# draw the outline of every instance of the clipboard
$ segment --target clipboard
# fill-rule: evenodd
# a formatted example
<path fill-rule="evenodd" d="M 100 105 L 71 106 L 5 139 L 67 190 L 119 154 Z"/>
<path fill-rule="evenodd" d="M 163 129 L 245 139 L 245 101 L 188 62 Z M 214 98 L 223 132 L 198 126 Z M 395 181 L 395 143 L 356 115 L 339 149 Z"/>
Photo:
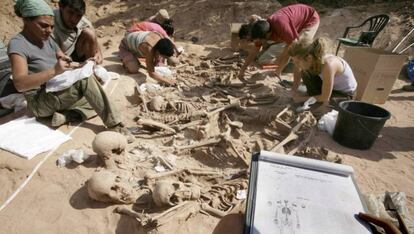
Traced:
<path fill-rule="evenodd" d="M 367 234 L 373 232 L 368 224 L 357 219 L 356 214 L 367 210 L 354 179 L 352 167 L 323 161 L 265 151 L 252 154 L 246 210 L 244 232 L 246 234 L 259 234 L 275 233 L 298 234 L 302 233 L 311 234 L 342 234 Z"/>

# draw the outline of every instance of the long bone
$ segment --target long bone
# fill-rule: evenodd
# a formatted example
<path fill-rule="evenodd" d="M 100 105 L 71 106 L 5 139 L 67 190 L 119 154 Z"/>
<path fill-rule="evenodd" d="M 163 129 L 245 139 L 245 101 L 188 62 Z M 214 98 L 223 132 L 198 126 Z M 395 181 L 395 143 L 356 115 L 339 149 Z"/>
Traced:
<path fill-rule="evenodd" d="M 290 109 L 290 104 L 288 104 L 283 110 L 279 112 L 276 116 L 277 120 L 279 118 Z"/>
<path fill-rule="evenodd" d="M 165 172 L 153 174 L 149 174 L 145 175 L 145 180 L 149 180 L 156 179 L 169 176 L 175 175 L 185 172 L 185 170 L 183 169 L 178 169 L 180 170 L 176 170 Z"/>
<path fill-rule="evenodd" d="M 180 214 L 177 214 L 177 212 L 180 212 L 182 216 L 182 213 L 184 213 L 184 212 L 188 214 L 188 213 L 191 213 L 195 211 L 192 211 L 193 209 L 197 209 L 197 212 L 199 211 L 199 204 L 194 202 L 186 201 L 179 204 L 173 207 L 172 207 L 161 213 L 150 218 L 150 222 L 156 225 L 156 226 L 160 226 L 166 223 L 168 223 L 171 219 L 176 218 L 176 216 L 179 216 Z M 182 211 L 177 211 L 178 210 L 181 208 L 185 206 L 189 206 L 184 208 Z M 173 211 L 177 211 L 174 214 L 172 214 Z M 191 211 L 190 212 L 187 211 L 191 208 Z"/>
<path fill-rule="evenodd" d="M 166 172 L 159 173 L 155 174 L 147 174 L 145 177 L 146 180 L 153 179 L 158 179 L 164 177 L 180 174 L 185 172 L 194 175 L 221 175 L 224 173 L 217 171 L 207 170 L 203 170 L 195 168 L 189 168 L 185 169 L 178 169 Z"/>
<path fill-rule="evenodd" d="M 212 207 L 205 203 L 200 204 L 195 202 L 186 201 L 168 209 L 160 214 L 152 216 L 146 214 L 142 214 L 135 211 L 125 206 L 117 207 L 114 212 L 130 216 L 137 219 L 142 226 L 151 225 L 160 226 L 168 223 L 171 219 L 179 217 L 188 216 L 197 212 L 205 211 L 209 214 L 214 216 L 220 218 L 224 217 L 228 213 Z"/>
<path fill-rule="evenodd" d="M 225 114 L 224 116 L 225 118 L 226 123 L 230 126 L 233 127 L 237 128 L 241 128 L 243 127 L 243 123 L 239 121 L 233 121 L 228 117 L 229 116 Z"/>
<path fill-rule="evenodd" d="M 176 125 L 172 127 L 177 131 L 181 131 L 187 128 L 198 125 L 202 124 L 205 121 L 203 120 L 196 120 L 192 121 L 188 123 L 180 125 Z"/>
<path fill-rule="evenodd" d="M 143 104 L 144 112 L 148 112 L 148 108 L 147 105 L 148 101 L 146 100 L 145 95 L 141 92 L 139 87 L 137 83 L 136 85 L 136 89 Z"/>
<path fill-rule="evenodd" d="M 246 102 L 250 105 L 266 105 L 274 103 L 277 99 L 258 99 L 252 100 L 250 99 Z"/>
<path fill-rule="evenodd" d="M 185 150 L 192 149 L 205 146 L 208 145 L 212 145 L 217 144 L 223 140 L 220 138 L 210 138 L 212 139 L 203 140 L 205 141 L 200 141 L 200 142 L 185 146 L 176 146 L 175 149 L 178 150 Z"/>
<path fill-rule="evenodd" d="M 227 142 L 230 146 L 232 149 L 236 154 L 243 162 L 247 167 L 249 167 L 249 163 L 245 157 L 238 151 L 233 143 L 229 138 L 227 141 Z"/>
<path fill-rule="evenodd" d="M 298 145 L 289 152 L 288 155 L 293 155 L 300 149 L 310 141 L 314 133 L 315 129 L 313 128 L 312 127 L 309 133 L 304 140 L 301 141 L 299 145 Z"/>
<path fill-rule="evenodd" d="M 277 151 L 282 147 L 291 141 L 294 140 L 298 139 L 299 136 L 296 133 L 300 128 L 308 119 L 309 116 L 307 114 L 296 126 L 292 128 L 291 132 L 289 134 L 286 138 L 276 145 L 272 147 L 270 151 Z"/>
<path fill-rule="evenodd" d="M 230 101 L 230 104 L 223 106 L 212 111 L 207 113 L 207 117 L 209 117 L 225 110 L 228 109 L 236 107 L 239 108 L 241 106 L 240 101 L 239 99 L 235 99 Z"/>
<path fill-rule="evenodd" d="M 195 202 L 185 201 L 175 206 L 170 208 L 163 212 L 159 214 L 152 216 L 148 214 L 141 214 L 128 208 L 125 206 L 118 207 L 114 210 L 118 213 L 127 215 L 137 219 L 140 222 L 141 226 L 151 225 L 160 226 L 164 224 L 169 222 L 171 219 L 176 218 L 180 216 L 186 215 L 188 216 L 189 214 L 199 212 L 201 208 L 199 204 Z"/>
<path fill-rule="evenodd" d="M 175 129 L 174 129 L 167 125 L 160 122 L 149 119 L 140 119 L 136 122 L 139 124 L 147 126 L 155 127 L 166 130 L 167 131 L 174 133 L 176 133 Z"/>
<path fill-rule="evenodd" d="M 218 209 L 216 209 L 212 207 L 206 203 L 202 203 L 201 205 L 201 209 L 214 216 L 220 218 L 225 217 L 223 216 L 227 215 L 227 213 Z"/>
<path fill-rule="evenodd" d="M 125 206 L 120 206 L 115 209 L 116 214 L 117 213 L 127 215 L 131 217 L 136 218 L 139 223 L 143 226 L 147 225 L 150 220 L 150 216 L 147 214 L 145 214 L 139 213 Z"/>

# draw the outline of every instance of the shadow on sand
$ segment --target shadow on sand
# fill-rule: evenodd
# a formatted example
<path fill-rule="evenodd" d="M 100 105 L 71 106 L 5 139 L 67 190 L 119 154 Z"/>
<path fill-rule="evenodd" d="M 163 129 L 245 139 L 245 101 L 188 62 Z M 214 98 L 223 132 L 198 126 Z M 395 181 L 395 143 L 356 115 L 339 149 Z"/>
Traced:
<path fill-rule="evenodd" d="M 319 131 L 316 134 L 316 136 L 312 142 L 312 145 L 325 147 L 331 151 L 340 154 L 344 154 L 373 161 L 379 161 L 385 159 L 392 159 L 396 158 L 392 152 L 409 152 L 414 150 L 414 146 L 412 136 L 414 136 L 414 127 L 409 127 L 403 128 L 399 127 L 387 126 L 382 129 L 379 136 L 376 140 L 371 148 L 367 150 L 362 150 L 352 149 L 341 145 L 333 140 L 327 133 Z"/>

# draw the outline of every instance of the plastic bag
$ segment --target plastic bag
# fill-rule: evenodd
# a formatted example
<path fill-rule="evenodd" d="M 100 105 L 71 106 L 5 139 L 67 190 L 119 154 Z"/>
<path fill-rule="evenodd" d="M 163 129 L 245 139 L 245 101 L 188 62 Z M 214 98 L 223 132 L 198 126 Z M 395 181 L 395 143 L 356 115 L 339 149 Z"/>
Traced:
<path fill-rule="evenodd" d="M 142 93 L 147 91 L 148 90 L 160 90 L 163 88 L 158 84 L 148 83 L 144 83 L 136 87 L 138 91 L 138 92 Z"/>
<path fill-rule="evenodd" d="M 328 132 L 329 135 L 332 136 L 335 128 L 336 123 L 338 116 L 338 111 L 334 110 L 333 110 L 322 116 L 318 122 L 318 127 L 320 130 Z"/>
<path fill-rule="evenodd" d="M 89 156 L 84 150 L 80 149 L 71 149 L 62 154 L 57 160 L 56 163 L 59 167 L 64 167 L 73 161 L 74 161 L 79 164 L 83 163 L 83 162 L 89 158 Z"/>
<path fill-rule="evenodd" d="M 156 66 L 154 69 L 157 74 L 167 77 L 171 77 L 173 76 L 173 72 L 167 67 L 160 66 Z"/>

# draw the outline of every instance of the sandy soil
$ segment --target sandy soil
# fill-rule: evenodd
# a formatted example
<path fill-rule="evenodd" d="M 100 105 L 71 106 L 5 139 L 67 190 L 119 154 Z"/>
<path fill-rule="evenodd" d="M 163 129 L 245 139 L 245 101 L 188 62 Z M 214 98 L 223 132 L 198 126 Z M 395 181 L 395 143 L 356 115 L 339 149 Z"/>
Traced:
<path fill-rule="evenodd" d="M 157 229 L 143 229 L 134 218 L 114 213 L 115 205 L 107 204 L 94 201 L 87 196 L 86 182 L 94 172 L 103 168 L 105 164 L 92 152 L 91 144 L 96 134 L 103 130 L 102 123 L 97 117 L 78 126 L 61 126 L 60 130 L 71 135 L 73 139 L 52 152 L 39 155 L 29 161 L 0 150 L 0 204 L 4 203 L 30 174 L 37 164 L 47 157 L 47 159 L 30 181 L 8 206 L 0 212 L 0 232 L 5 233 L 143 233 L 151 232 L 169 233 L 210 233 L 219 219 L 199 213 L 191 216 L 184 220 L 178 219 Z M 181 59 L 183 63 L 189 63 L 191 67 L 197 67 L 201 61 L 200 56 L 209 59 L 230 54 L 225 47 L 229 45 L 229 22 L 242 22 L 246 15 L 255 13 L 266 16 L 281 5 L 272 1 L 163 1 L 156 3 L 149 1 L 88 1 L 88 17 L 95 23 L 104 51 L 104 65 L 108 70 L 120 73 L 122 78 L 110 82 L 106 90 L 119 107 L 127 126 L 136 127 L 134 119 L 137 115 L 142 115 L 142 107 L 134 90 L 135 86 L 146 80 L 146 74 L 129 75 L 125 74 L 116 55 L 117 48 L 125 27 L 129 24 L 131 18 L 143 19 L 151 15 L 159 8 L 166 8 L 174 18 L 177 29 L 177 40 L 185 49 L 188 54 Z M 381 106 L 391 112 L 392 116 L 387 122 L 378 139 L 370 150 L 362 151 L 346 148 L 336 143 L 324 132 L 316 131 L 307 147 L 323 147 L 342 159 L 342 163 L 354 167 L 357 184 L 363 193 L 382 193 L 386 191 L 401 191 L 406 193 L 408 210 L 414 215 L 414 147 L 413 143 L 414 131 L 414 94 L 401 91 L 401 86 L 408 83 L 403 72 L 394 86 L 387 103 Z M 401 1 L 393 4 L 385 3 L 351 6 L 335 9 L 319 4 L 315 5 L 322 17 L 319 34 L 334 39 L 342 34 L 344 27 L 361 21 L 371 15 L 385 12 L 390 14 L 392 18 L 390 24 L 376 42 L 376 47 L 390 49 L 411 29 L 414 19 L 409 15 L 414 3 Z M 187 167 L 217 170 L 221 172 L 245 169 L 241 160 L 231 154 L 227 154 L 218 160 L 208 156 L 206 148 L 186 153 L 177 160 L 177 167 Z M 194 70 L 183 68 L 179 75 L 188 79 L 183 84 L 187 98 L 198 97 L 208 89 L 204 87 L 205 81 L 212 81 L 211 76 L 203 77 L 203 71 L 212 72 L 206 69 Z M 7 0 L 5 6 L 0 11 L 0 28 L 5 42 L 20 29 L 21 23 L 12 11 L 11 0 Z M 89 161 L 81 165 L 71 165 L 65 168 L 56 167 L 56 158 L 67 150 L 80 147 L 87 149 L 92 155 Z M 263 147 L 273 143 L 261 133 L 268 124 L 241 120 L 245 124 L 242 130 L 251 136 L 263 139 Z M 286 90 L 268 77 L 260 76 L 259 83 L 264 83 L 267 91 L 278 92 L 282 97 L 273 104 L 279 108 L 288 102 L 285 96 Z M 127 147 L 131 149 L 140 144 L 167 145 L 166 139 L 140 140 Z M 247 148 L 240 145 L 238 149 L 248 155 Z M 199 39 L 196 45 L 190 42 L 191 36 Z M 3 123 L 19 114 L 0 119 Z M 234 111 L 228 111 L 229 117 L 234 118 Z M 294 143 L 285 149 L 289 150 L 298 144 Z M 223 132 L 222 128 L 212 130 Z M 290 79 L 289 73 L 283 78 Z M 236 140 L 244 139 L 239 136 Z"/>

